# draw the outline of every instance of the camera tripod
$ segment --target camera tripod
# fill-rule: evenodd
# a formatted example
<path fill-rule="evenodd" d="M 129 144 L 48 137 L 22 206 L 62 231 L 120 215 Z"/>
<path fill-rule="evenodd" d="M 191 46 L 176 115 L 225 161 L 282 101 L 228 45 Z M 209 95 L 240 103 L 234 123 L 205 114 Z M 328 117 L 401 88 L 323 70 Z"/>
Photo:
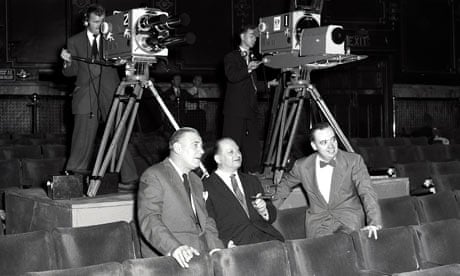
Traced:
<path fill-rule="evenodd" d="M 180 129 L 178 124 L 160 96 L 149 77 L 149 64 L 145 62 L 132 63 L 126 63 L 126 78 L 120 83 L 114 96 L 114 98 L 97 155 L 96 161 L 90 179 L 87 194 L 90 197 L 94 197 L 97 193 L 103 178 L 109 166 L 111 172 L 119 173 L 125 156 L 129 141 L 135 121 L 144 88 L 149 89 L 154 96 L 162 110 L 175 130 Z M 208 176 L 208 172 L 201 162 L 200 166 L 203 176 Z M 127 87 L 133 87 L 132 93 L 127 93 Z"/>
<path fill-rule="evenodd" d="M 278 110 L 276 111 L 280 98 L 281 89 L 279 89 L 275 95 L 272 108 L 272 114 L 276 114 L 271 120 L 267 137 L 268 151 L 263 155 L 266 156 L 265 166 L 274 168 L 274 185 L 278 185 L 286 168 L 294 139 L 298 126 L 303 107 L 306 99 L 310 99 L 310 105 L 315 102 L 342 143 L 347 151 L 354 152 L 354 150 L 316 88 L 310 82 L 310 73 L 313 68 L 307 65 L 293 71 L 293 79 L 284 90 Z"/>

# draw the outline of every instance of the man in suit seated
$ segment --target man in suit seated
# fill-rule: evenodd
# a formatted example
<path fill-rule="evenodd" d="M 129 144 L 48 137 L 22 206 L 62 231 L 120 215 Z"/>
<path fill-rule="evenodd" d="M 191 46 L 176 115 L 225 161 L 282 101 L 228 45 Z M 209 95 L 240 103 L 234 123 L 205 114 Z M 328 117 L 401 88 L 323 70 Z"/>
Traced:
<path fill-rule="evenodd" d="M 298 159 L 291 170 L 283 176 L 277 190 L 277 196 L 281 203 L 286 199 L 292 188 L 300 183 L 305 191 L 307 196 L 308 207 L 306 213 L 306 222 L 305 220 L 307 238 L 314 238 L 338 232 L 348 233 L 361 229 L 369 232 L 369 237 L 373 236 L 377 240 L 377 232 L 381 227 L 381 215 L 376 194 L 372 188 L 369 174 L 361 156 L 355 153 L 346 152 L 339 149 L 335 134 L 329 124 L 324 122 L 316 125 L 310 130 L 310 143 L 316 153 L 304 158 Z"/>
<path fill-rule="evenodd" d="M 206 205 L 209 215 L 215 219 L 220 239 L 226 244 L 232 241 L 236 245 L 241 245 L 273 240 L 284 240 L 282 236 L 271 224 L 276 218 L 276 210 L 270 200 L 265 201 L 261 196 L 263 192 L 263 188 L 256 176 L 238 172 L 242 162 L 242 155 L 237 144 L 231 138 L 224 138 L 216 142 L 214 159 L 218 166 L 217 170 L 211 174 L 209 178 L 204 181 L 204 187 L 208 194 Z"/>
<path fill-rule="evenodd" d="M 170 154 L 165 160 L 147 169 L 141 177 L 138 194 L 138 219 L 142 235 L 149 244 L 162 255 L 173 256 L 182 267 L 188 267 L 188 262 L 196 255 L 223 247 L 223 243 L 219 240 L 215 222 L 207 213 L 204 198 L 203 185 L 199 177 L 191 171 L 199 167 L 201 158 L 204 152 L 202 146 L 202 140 L 198 132 L 192 128 L 182 128 L 175 131 L 172 135 L 169 142 Z M 144 257 L 156 256 L 142 243 L 142 252 Z"/>

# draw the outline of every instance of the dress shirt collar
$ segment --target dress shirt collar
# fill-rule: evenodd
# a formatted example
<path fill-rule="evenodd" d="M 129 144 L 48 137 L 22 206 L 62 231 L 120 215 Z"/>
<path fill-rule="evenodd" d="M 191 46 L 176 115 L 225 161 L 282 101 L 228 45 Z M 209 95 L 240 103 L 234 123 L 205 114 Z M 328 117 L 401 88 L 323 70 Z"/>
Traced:
<path fill-rule="evenodd" d="M 168 160 L 171 164 L 182 180 L 182 181 L 184 180 L 182 175 L 184 174 L 184 173 L 188 175 L 188 173 L 181 171 L 177 165 L 173 162 L 171 158 L 168 158 Z"/>
<path fill-rule="evenodd" d="M 91 46 L 92 46 L 92 44 L 94 40 L 94 34 L 88 30 L 87 31 L 87 36 Z M 99 47 L 99 41 L 100 35 L 99 33 L 96 37 L 98 45 Z"/>

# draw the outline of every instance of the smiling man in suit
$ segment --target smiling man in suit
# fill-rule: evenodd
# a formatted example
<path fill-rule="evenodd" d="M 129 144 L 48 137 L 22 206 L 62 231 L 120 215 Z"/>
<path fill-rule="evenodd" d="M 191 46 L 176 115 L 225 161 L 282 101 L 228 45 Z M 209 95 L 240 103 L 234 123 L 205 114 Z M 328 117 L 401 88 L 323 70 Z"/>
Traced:
<path fill-rule="evenodd" d="M 142 235 L 149 244 L 162 255 L 173 256 L 182 267 L 188 267 L 188 262 L 196 255 L 206 252 L 212 252 L 216 249 L 224 248 L 222 242 L 218 237 L 215 221 L 207 214 L 204 198 L 203 185 L 200 179 L 192 170 L 199 167 L 201 158 L 204 152 L 202 146 L 202 140 L 198 132 L 192 128 L 182 128 L 175 131 L 169 140 L 170 153 L 168 158 L 146 170 L 141 177 L 138 194 L 138 219 Z M 155 255 L 149 255 L 150 249 L 143 247 L 142 252 L 144 257 L 150 257 Z"/>
<path fill-rule="evenodd" d="M 266 201 L 261 198 L 263 191 L 261 184 L 256 177 L 245 173 L 238 172 L 242 162 L 242 155 L 237 144 L 231 138 L 224 138 L 216 142 L 214 158 L 218 166 L 217 170 L 213 173 L 204 182 L 205 189 L 208 193 L 208 198 L 206 201 L 206 205 L 209 215 L 215 219 L 220 238 L 226 245 L 231 241 L 236 245 L 241 245 L 273 240 L 284 240 L 282 236 L 271 224 L 276 218 L 276 210 L 270 200 Z"/>
<path fill-rule="evenodd" d="M 335 134 L 329 124 L 324 122 L 316 125 L 310 130 L 310 143 L 316 153 L 296 161 L 291 171 L 284 175 L 277 189 L 277 195 L 281 202 L 288 196 L 292 188 L 300 183 L 306 192 L 308 205 L 305 222 L 307 238 L 314 238 L 338 232 L 344 232 L 348 233 L 358 230 L 368 231 L 369 237 L 373 236 L 377 240 L 377 232 L 381 227 L 381 215 L 376 194 L 372 188 L 369 174 L 361 156 L 357 154 L 343 151 L 339 149 Z"/>

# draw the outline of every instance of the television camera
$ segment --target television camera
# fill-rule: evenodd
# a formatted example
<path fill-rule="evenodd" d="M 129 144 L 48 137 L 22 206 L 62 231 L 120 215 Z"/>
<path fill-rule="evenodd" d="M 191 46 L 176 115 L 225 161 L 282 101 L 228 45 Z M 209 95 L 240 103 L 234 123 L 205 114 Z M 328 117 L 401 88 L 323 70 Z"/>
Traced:
<path fill-rule="evenodd" d="M 87 195 L 91 197 L 96 195 L 102 182 L 115 182 L 107 185 L 118 187 L 118 174 L 121 168 L 135 121 L 141 97 L 144 90 L 150 90 L 164 113 L 174 129 L 178 129 L 179 125 L 161 98 L 149 77 L 149 65 L 156 63 L 159 59 L 168 57 L 168 47 L 184 43 L 193 44 L 196 36 L 191 32 L 184 35 L 172 35 L 172 30 L 180 26 L 185 26 L 189 24 L 190 18 L 184 14 L 178 17 L 169 17 L 168 13 L 157 9 L 149 8 L 139 8 L 123 12 L 118 12 L 106 17 L 101 27 L 104 40 L 102 65 L 125 65 L 126 76 L 118 87 L 107 120 L 104 132 L 89 182 Z M 204 166 L 200 164 L 202 176 L 208 175 L 207 171 Z M 113 174 L 105 175 L 108 169 Z"/>
<path fill-rule="evenodd" d="M 107 16 L 101 26 L 101 32 L 105 40 L 104 47 L 104 60 L 116 63 L 123 63 L 127 61 L 152 63 L 156 62 L 158 57 L 168 57 L 168 47 L 182 43 L 193 44 L 196 38 L 194 34 L 189 32 L 184 35 L 178 35 L 172 36 L 172 31 L 178 27 L 182 26 L 186 26 L 190 23 L 190 19 L 187 14 L 183 14 L 177 17 L 170 17 L 167 12 L 152 8 L 138 8 L 123 12 L 117 12 L 110 16 Z"/>
<path fill-rule="evenodd" d="M 275 187 L 279 182 L 286 168 L 305 100 L 309 100 L 311 106 L 316 104 L 337 135 L 347 151 L 353 152 L 351 145 L 325 103 L 317 89 L 310 82 L 310 74 L 312 70 L 323 69 L 367 58 L 366 56 L 352 55 L 345 45 L 345 35 L 342 26 L 336 25 L 321 26 L 321 13 L 323 0 L 295 0 L 297 10 L 282 14 L 260 18 L 258 27 L 259 35 L 259 51 L 263 56 L 263 62 L 266 66 L 282 70 L 284 73 L 289 72 L 291 81 L 285 84 L 284 91 L 277 89 L 274 96 L 271 113 L 277 115 L 271 117 L 264 152 L 265 166 L 273 168 Z M 310 127 L 312 123 L 310 119 Z"/>

